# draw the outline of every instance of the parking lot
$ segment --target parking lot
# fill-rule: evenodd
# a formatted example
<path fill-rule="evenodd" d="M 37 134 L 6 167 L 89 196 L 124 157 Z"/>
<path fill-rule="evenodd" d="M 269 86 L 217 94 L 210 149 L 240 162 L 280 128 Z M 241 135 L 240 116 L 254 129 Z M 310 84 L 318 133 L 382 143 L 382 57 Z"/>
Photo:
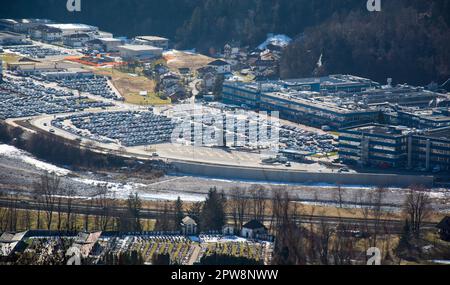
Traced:
<path fill-rule="evenodd" d="M 30 46 L 26 46 L 8 47 L 8 50 L 15 53 L 37 59 L 47 58 L 48 57 L 60 56 L 69 55 L 69 53 L 59 49 L 48 47 L 41 46 L 37 45 L 32 45 Z"/>
<path fill-rule="evenodd" d="M 52 121 L 52 125 L 80 136 L 104 143 L 116 143 L 126 147 L 157 144 L 169 142 L 175 125 L 169 118 L 162 116 L 156 115 L 150 112 L 124 111 L 122 112 L 105 112 L 81 114 L 58 118 Z"/>
<path fill-rule="evenodd" d="M 102 76 L 96 76 L 92 78 L 77 78 L 69 79 L 53 80 L 61 87 L 68 88 L 74 90 L 78 90 L 82 92 L 86 92 L 106 99 L 119 100 L 123 101 L 123 98 L 117 95 L 108 84 L 107 78 Z"/>
<path fill-rule="evenodd" d="M 75 96 L 72 92 L 60 90 L 53 88 L 48 88 L 38 84 L 29 79 L 19 79 L 5 78 L 5 81 L 0 86 L 0 119 L 16 118 L 29 117 L 44 114 L 49 114 L 68 113 L 86 110 L 86 109 L 103 108 L 112 106 L 112 104 L 92 100 L 86 97 Z"/>

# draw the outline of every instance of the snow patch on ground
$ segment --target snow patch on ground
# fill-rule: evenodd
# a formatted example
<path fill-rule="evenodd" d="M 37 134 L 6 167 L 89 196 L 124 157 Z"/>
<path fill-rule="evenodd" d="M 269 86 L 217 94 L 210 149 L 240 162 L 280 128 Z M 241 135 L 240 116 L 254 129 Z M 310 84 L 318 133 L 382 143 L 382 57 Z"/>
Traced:
<path fill-rule="evenodd" d="M 267 38 L 265 42 L 258 46 L 258 49 L 263 50 L 265 50 L 269 44 L 276 45 L 274 46 L 286 47 L 292 40 L 291 38 L 286 35 L 280 34 L 276 35 L 274 35 Z"/>
<path fill-rule="evenodd" d="M 13 146 L 2 144 L 0 146 L 0 155 L 10 158 L 20 160 L 41 170 L 43 170 L 49 173 L 54 173 L 59 176 L 67 176 L 70 172 L 69 170 L 62 168 L 56 166 L 39 160 L 35 158 L 30 154 L 24 151 L 20 150 Z"/>

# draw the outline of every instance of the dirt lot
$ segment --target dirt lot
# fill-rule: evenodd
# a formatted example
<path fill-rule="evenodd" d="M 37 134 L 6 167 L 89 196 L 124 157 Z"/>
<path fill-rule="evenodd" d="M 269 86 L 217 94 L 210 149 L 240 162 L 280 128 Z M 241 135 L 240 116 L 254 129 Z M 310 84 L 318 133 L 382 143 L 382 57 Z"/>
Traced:
<path fill-rule="evenodd" d="M 167 65 L 170 69 L 178 71 L 179 68 L 188 68 L 192 70 L 196 70 L 206 65 L 214 60 L 214 59 L 204 55 L 197 54 L 179 51 L 171 51 L 164 54 L 164 58 L 167 63 Z"/>
<path fill-rule="evenodd" d="M 143 76 L 136 76 L 119 71 L 115 69 L 109 68 L 99 68 L 94 70 L 95 73 L 101 75 L 108 76 L 112 78 L 112 83 L 118 90 L 125 99 L 127 103 L 139 105 L 155 105 L 170 104 L 170 99 L 162 100 L 155 92 L 155 87 L 156 85 L 154 81 Z M 138 92 L 147 91 L 148 95 L 146 96 L 140 96 Z"/>

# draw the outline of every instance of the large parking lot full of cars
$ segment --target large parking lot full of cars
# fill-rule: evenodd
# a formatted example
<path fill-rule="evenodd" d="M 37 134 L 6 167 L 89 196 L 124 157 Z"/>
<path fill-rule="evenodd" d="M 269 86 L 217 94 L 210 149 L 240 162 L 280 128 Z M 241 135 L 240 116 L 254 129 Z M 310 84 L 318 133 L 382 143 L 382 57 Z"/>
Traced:
<path fill-rule="evenodd" d="M 107 78 L 102 76 L 97 76 L 90 78 L 79 78 L 67 79 L 55 80 L 61 88 L 63 87 L 84 92 L 103 97 L 103 98 L 117 100 L 121 100 L 122 97 L 118 96 L 107 83 Z"/>
<path fill-rule="evenodd" d="M 55 127 L 61 128 L 78 135 L 83 134 L 83 131 L 88 131 L 90 140 L 92 139 L 103 142 L 115 142 L 127 147 L 157 144 L 170 142 L 170 141 L 175 124 L 168 117 L 156 115 L 151 112 L 122 111 L 124 112 L 104 112 L 80 114 L 55 119 L 52 123 Z M 65 127 L 63 122 L 69 119 L 73 127 Z"/>
<path fill-rule="evenodd" d="M 0 86 L 0 119 L 17 118 L 28 117 L 46 114 L 68 113 L 81 111 L 92 108 L 99 108 L 112 106 L 109 103 L 94 101 L 85 97 L 75 96 L 74 92 L 70 92 L 53 88 L 48 88 L 38 84 L 29 79 L 23 78 L 17 79 L 6 79 Z"/>
<path fill-rule="evenodd" d="M 68 55 L 69 53 L 63 51 L 55 48 L 52 48 L 35 45 L 29 45 L 31 46 L 26 46 L 8 47 L 8 50 L 15 53 L 34 58 L 44 58 L 54 56 L 59 56 Z"/>

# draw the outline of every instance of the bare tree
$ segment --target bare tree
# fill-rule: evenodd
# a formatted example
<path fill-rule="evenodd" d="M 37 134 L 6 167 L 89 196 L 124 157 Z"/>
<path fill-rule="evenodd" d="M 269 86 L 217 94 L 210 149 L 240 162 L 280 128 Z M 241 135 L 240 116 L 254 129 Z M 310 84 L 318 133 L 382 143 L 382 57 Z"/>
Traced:
<path fill-rule="evenodd" d="M 45 174 L 40 177 L 40 182 L 35 184 L 34 190 L 37 191 L 38 200 L 42 200 L 45 208 L 44 210 L 46 218 L 46 225 L 48 230 L 50 230 L 52 225 L 53 220 L 53 216 L 57 202 L 57 194 L 60 193 L 60 178 L 54 174 Z"/>
<path fill-rule="evenodd" d="M 419 236 L 424 221 L 430 214 L 432 209 L 430 197 L 428 196 L 424 187 L 420 186 L 411 186 L 409 193 L 406 198 L 404 206 L 404 210 L 405 214 L 408 218 L 411 226 L 411 231 L 415 236 Z"/>
<path fill-rule="evenodd" d="M 75 190 L 70 187 L 68 188 L 67 188 L 65 192 L 66 196 L 66 230 L 69 231 L 74 230 L 74 224 L 76 220 L 76 218 L 74 221 L 74 217 L 72 212 L 73 210 L 72 206 L 75 194 L 76 194 Z"/>
<path fill-rule="evenodd" d="M 101 186 L 96 194 L 95 204 L 101 209 L 101 214 L 97 217 L 98 228 L 103 231 L 106 231 L 111 224 L 113 219 L 112 220 L 112 216 L 115 204 L 115 200 L 110 198 L 108 195 L 108 191 L 106 187 L 107 186 Z"/>
<path fill-rule="evenodd" d="M 249 200 L 247 196 L 247 192 L 245 189 L 241 188 L 235 188 L 233 189 L 234 197 L 230 202 L 231 211 L 234 219 L 235 227 L 240 228 L 242 227 L 245 222 L 245 217 L 247 213 L 247 209 L 249 204 Z"/>
<path fill-rule="evenodd" d="M 254 185 L 250 188 L 249 192 L 252 198 L 252 209 L 253 219 L 261 221 L 263 220 L 265 213 L 265 208 L 267 197 L 266 193 L 267 193 L 266 189 L 263 187 L 259 185 Z"/>

